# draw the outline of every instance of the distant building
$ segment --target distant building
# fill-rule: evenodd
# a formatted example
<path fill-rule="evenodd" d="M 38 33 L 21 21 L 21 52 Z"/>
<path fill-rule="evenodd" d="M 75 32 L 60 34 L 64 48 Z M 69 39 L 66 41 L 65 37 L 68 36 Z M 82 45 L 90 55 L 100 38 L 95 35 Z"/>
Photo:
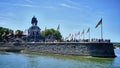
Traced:
<path fill-rule="evenodd" d="M 39 26 L 37 26 L 37 24 L 38 22 L 36 17 L 34 16 L 31 21 L 32 26 L 30 27 L 29 27 L 28 31 L 28 35 L 27 40 L 31 42 L 34 41 L 35 42 L 44 41 L 44 37 L 40 35 L 41 28 L 40 30 Z"/>

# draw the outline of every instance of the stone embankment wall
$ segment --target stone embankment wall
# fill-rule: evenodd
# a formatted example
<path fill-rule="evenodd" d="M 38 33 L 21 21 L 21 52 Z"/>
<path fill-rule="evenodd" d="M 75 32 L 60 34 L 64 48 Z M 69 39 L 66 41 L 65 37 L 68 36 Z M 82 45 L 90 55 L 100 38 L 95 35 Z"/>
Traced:
<path fill-rule="evenodd" d="M 60 54 L 71 55 L 75 55 L 90 56 L 105 57 L 115 57 L 113 45 L 112 43 L 45 43 L 47 44 L 41 43 L 37 43 L 35 44 L 27 44 L 26 49 L 24 50 L 29 51 L 36 52 L 45 53 L 49 53 Z"/>
<path fill-rule="evenodd" d="M 24 51 L 27 52 L 31 52 L 46 53 L 59 54 L 72 55 L 76 55 L 89 56 L 104 57 L 115 57 L 113 45 L 112 43 L 76 43 L 72 42 L 74 43 L 66 42 L 60 42 L 58 43 L 20 43 L 16 46 L 21 46 L 24 47 Z M 13 45 L 15 46 L 17 45 Z"/>

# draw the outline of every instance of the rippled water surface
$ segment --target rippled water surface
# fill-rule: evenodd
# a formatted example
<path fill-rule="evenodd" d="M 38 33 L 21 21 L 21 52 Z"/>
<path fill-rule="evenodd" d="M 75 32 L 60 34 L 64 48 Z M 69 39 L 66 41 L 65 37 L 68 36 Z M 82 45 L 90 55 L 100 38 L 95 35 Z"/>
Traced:
<path fill-rule="evenodd" d="M 56 55 L 48 55 L 42 54 L 38 55 L 32 54 L 23 54 L 19 53 L 5 52 L 0 52 L 0 68 L 120 68 L 120 49 L 115 49 L 115 54 L 118 56 L 115 58 L 98 58 L 86 56 L 72 56 Z"/>

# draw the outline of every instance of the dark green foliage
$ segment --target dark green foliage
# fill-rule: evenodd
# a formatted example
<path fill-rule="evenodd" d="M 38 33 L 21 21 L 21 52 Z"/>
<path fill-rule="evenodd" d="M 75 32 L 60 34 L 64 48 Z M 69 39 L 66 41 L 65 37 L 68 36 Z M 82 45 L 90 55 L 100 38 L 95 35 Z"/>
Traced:
<path fill-rule="evenodd" d="M 1 27 L 0 28 L 0 42 L 4 41 L 5 39 L 8 40 L 10 32 L 12 35 L 12 37 L 18 38 L 16 37 L 21 38 L 22 38 L 23 33 L 24 32 L 20 30 L 16 30 L 15 33 L 15 35 L 13 31 L 13 30 L 7 28 Z M 41 35 L 45 37 L 54 39 L 55 40 L 61 41 L 62 36 L 60 32 L 52 28 L 51 29 L 47 29 L 41 32 Z"/>
<path fill-rule="evenodd" d="M 43 36 L 48 36 L 46 37 L 50 36 L 53 36 L 55 40 L 59 40 L 60 41 L 62 37 L 61 33 L 58 31 L 52 28 L 51 29 L 47 29 L 41 32 L 42 37 Z"/>
<path fill-rule="evenodd" d="M 120 44 L 115 44 L 115 47 L 120 47 Z"/>
<path fill-rule="evenodd" d="M 13 34 L 13 30 L 7 28 L 1 27 L 0 28 L 0 42 L 2 42 L 3 41 L 5 36 L 9 35 L 9 33 Z"/>
<path fill-rule="evenodd" d="M 21 38 L 23 34 L 23 31 L 19 30 L 16 30 L 15 33 L 19 38 Z"/>
<path fill-rule="evenodd" d="M 24 32 L 20 30 L 16 30 L 15 33 L 19 33 L 17 34 L 22 35 L 23 33 Z"/>

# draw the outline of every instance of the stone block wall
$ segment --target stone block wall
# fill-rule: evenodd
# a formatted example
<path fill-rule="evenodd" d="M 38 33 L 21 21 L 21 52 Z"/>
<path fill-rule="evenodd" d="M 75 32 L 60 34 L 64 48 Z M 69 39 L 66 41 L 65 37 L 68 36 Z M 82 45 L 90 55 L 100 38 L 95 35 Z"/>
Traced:
<path fill-rule="evenodd" d="M 26 45 L 25 50 L 26 51 L 34 52 L 45 53 L 61 54 L 70 55 L 76 55 L 89 56 L 104 57 L 115 57 L 113 45 L 112 43 L 33 43 L 35 44 L 30 43 Z"/>

